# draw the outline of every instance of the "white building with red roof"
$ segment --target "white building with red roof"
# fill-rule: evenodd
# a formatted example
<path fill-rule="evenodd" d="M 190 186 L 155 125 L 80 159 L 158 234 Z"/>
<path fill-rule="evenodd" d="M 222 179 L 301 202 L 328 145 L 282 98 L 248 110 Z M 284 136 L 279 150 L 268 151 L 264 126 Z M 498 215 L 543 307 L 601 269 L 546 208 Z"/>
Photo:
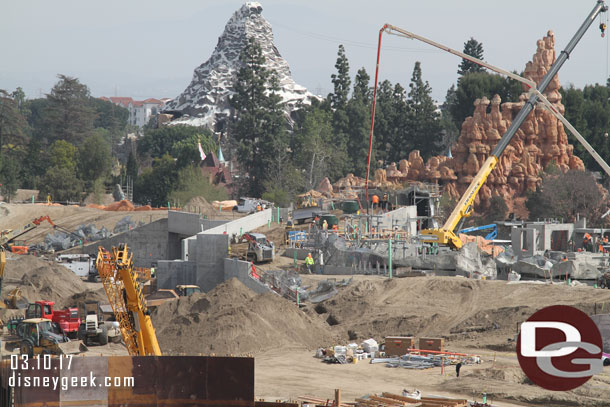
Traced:
<path fill-rule="evenodd" d="M 129 112 L 129 116 L 128 123 L 135 126 L 142 127 L 147 124 L 151 117 L 156 116 L 167 101 L 172 100 L 167 98 L 160 99 L 150 98 L 141 101 L 137 101 L 130 97 L 101 97 L 100 99 L 112 102 L 116 105 L 126 108 Z"/>

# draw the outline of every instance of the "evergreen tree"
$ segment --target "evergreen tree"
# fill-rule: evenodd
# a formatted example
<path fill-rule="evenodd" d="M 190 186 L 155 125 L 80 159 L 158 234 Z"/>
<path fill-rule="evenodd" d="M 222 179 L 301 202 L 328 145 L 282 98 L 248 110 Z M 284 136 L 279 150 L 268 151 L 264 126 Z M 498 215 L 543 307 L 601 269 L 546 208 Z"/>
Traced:
<path fill-rule="evenodd" d="M 333 108 L 340 109 L 345 107 L 347 103 L 350 90 L 351 82 L 349 72 L 349 63 L 345 53 L 345 49 L 343 45 L 339 45 L 338 54 L 335 66 L 337 73 L 330 76 L 334 87 L 334 93 L 329 95 L 329 99 Z"/>
<path fill-rule="evenodd" d="M 56 140 L 65 140 L 76 145 L 80 145 L 93 129 L 95 120 L 97 116 L 89 101 L 90 95 L 88 87 L 80 83 L 78 79 L 63 75 L 58 75 L 59 80 L 47 96 L 48 103 L 44 113 L 44 123 L 46 136 L 50 143 Z"/>
<path fill-rule="evenodd" d="M 387 80 L 378 85 L 377 102 L 374 135 L 376 158 L 384 165 L 394 162 L 406 157 L 409 151 L 403 151 L 401 147 L 404 143 L 403 139 L 407 137 L 406 131 L 406 127 L 408 120 L 407 114 L 408 110 L 406 102 L 405 89 L 397 82 L 394 86 Z"/>
<path fill-rule="evenodd" d="M 452 84 L 446 94 L 445 102 L 440 107 L 441 118 L 440 118 L 443 135 L 442 141 L 442 145 L 447 148 L 446 153 L 449 151 L 449 147 L 458 139 L 461 129 L 456 123 L 452 116 L 450 108 L 457 103 L 457 97 L 455 85 Z"/>
<path fill-rule="evenodd" d="M 349 122 L 348 132 L 347 149 L 351 163 L 351 167 L 354 173 L 359 176 L 365 176 L 366 171 L 370 133 L 371 95 L 369 84 L 370 78 L 363 67 L 357 73 L 354 84 L 354 91 L 352 97 L 347 104 L 346 111 Z M 374 162 L 374 157 L 372 152 L 371 162 Z"/>
<path fill-rule="evenodd" d="M 0 174 L 2 182 L 2 192 L 7 202 L 11 201 L 20 185 L 19 174 L 20 170 L 19 166 L 19 162 L 14 157 L 8 156 L 3 158 Z"/>
<path fill-rule="evenodd" d="M 27 123 L 20 109 L 20 100 L 14 98 L 15 92 L 12 95 L 4 90 L 0 89 L 0 157 L 2 157 L 5 149 L 8 148 L 12 150 L 24 148 L 27 143 L 27 134 L 29 130 Z"/>
<path fill-rule="evenodd" d="M 443 146 L 440 145 L 442 137 L 442 129 L 440 124 L 439 115 L 434 101 L 431 96 L 431 88 L 428 83 L 423 81 L 420 61 L 416 62 L 413 71 L 407 103 L 408 109 L 408 127 L 410 136 L 403 151 L 409 151 L 413 149 L 418 149 L 421 153 L 422 157 L 426 159 L 440 152 Z"/>
<path fill-rule="evenodd" d="M 474 101 L 484 96 L 490 99 L 497 94 L 501 97 L 502 102 L 517 102 L 523 91 L 520 83 L 512 79 L 495 74 L 490 74 L 486 72 L 475 72 L 466 74 L 459 79 L 455 94 L 448 92 L 446 101 L 448 110 L 449 111 L 457 129 L 461 129 L 461 126 L 465 118 L 472 115 L 474 110 Z"/>
<path fill-rule="evenodd" d="M 236 110 L 231 126 L 231 133 L 236 145 L 237 157 L 242 167 L 248 174 L 248 179 L 244 187 L 248 193 L 254 196 L 261 196 L 265 188 L 265 182 L 277 176 L 281 176 L 282 171 L 277 169 L 288 164 L 285 160 L 288 153 L 288 137 L 281 98 L 278 94 L 279 86 L 277 76 L 264 67 L 265 59 L 260 46 L 255 39 L 250 38 L 240 57 L 243 67 L 238 71 L 235 87 L 235 95 L 231 97 L 230 104 Z M 273 166 L 271 173 L 269 166 Z"/>
<path fill-rule="evenodd" d="M 464 43 L 463 53 L 467 55 L 472 56 L 480 60 L 483 60 L 483 44 L 471 37 L 469 40 Z M 477 72 L 483 72 L 485 68 L 473 62 L 469 61 L 463 58 L 459 66 L 458 75 L 462 76 L 468 73 Z"/>

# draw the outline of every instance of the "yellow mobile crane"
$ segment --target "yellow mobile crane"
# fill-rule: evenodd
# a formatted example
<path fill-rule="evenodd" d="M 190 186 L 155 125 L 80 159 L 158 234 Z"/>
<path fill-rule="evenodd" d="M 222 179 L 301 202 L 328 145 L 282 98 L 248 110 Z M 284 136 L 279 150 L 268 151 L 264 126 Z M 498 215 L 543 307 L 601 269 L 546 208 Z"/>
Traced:
<path fill-rule="evenodd" d="M 102 247 L 98 247 L 98 255 L 96 261 L 96 266 L 117 321 L 118 321 L 122 336 L 130 355 L 135 356 L 153 355 L 158 356 L 162 355 L 147 307 L 142 292 L 141 287 L 137 280 L 137 274 L 134 269 L 132 259 L 133 255 L 124 243 L 117 247 L 112 247 L 112 254 Z"/>
<path fill-rule="evenodd" d="M 597 16 L 599 14 L 608 10 L 604 0 L 597 0 L 596 5 L 563 51 L 553 64 L 538 86 L 532 81 L 510 72 L 493 66 L 483 61 L 397 27 L 387 24 L 382 27 L 379 34 L 379 42 L 373 102 L 373 112 L 371 122 L 371 133 L 369 143 L 369 155 L 368 159 L 366 184 L 368 201 L 368 180 L 375 111 L 376 89 L 378 81 L 378 75 L 382 33 L 384 32 L 418 40 L 517 80 L 523 83 L 530 88 L 528 99 L 492 152 L 480 169 L 443 226 L 438 229 L 426 229 L 421 232 L 424 242 L 435 243 L 448 246 L 453 249 L 459 249 L 463 246 L 461 241 L 454 231 L 464 218 L 471 215 L 475 199 L 479 190 L 498 163 L 500 157 L 521 125 L 534 108 L 537 101 L 541 101 L 577 138 L 593 156 L 610 176 L 610 168 L 584 139 L 546 99 L 543 94 L 548 85 L 569 57 L 571 53 Z M 601 22 L 600 27 L 603 36 L 606 28 L 605 24 Z"/>

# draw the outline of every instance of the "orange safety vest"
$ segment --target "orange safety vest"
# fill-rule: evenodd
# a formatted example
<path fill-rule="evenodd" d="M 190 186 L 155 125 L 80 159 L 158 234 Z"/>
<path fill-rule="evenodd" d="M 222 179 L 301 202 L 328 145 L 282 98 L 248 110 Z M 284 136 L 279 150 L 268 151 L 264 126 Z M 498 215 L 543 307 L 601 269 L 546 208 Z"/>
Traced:
<path fill-rule="evenodd" d="M 372 199 L 372 203 L 379 203 L 379 197 L 377 195 L 373 195 Z"/>

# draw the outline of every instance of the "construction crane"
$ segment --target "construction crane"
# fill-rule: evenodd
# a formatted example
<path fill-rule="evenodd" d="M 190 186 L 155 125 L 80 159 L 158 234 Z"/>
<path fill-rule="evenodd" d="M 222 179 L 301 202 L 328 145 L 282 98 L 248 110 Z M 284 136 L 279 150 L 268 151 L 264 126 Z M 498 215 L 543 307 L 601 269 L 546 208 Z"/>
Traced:
<path fill-rule="evenodd" d="M 124 243 L 117 247 L 112 247 L 112 254 L 102 247 L 98 247 L 98 255 L 96 261 L 96 265 L 115 316 L 118 322 L 124 342 L 131 356 L 142 356 L 151 355 L 158 356 L 162 355 L 142 291 L 141 287 L 137 280 L 137 274 L 133 266 L 132 255 Z"/>
<path fill-rule="evenodd" d="M 533 81 L 523 78 L 518 75 L 493 66 L 483 61 L 402 29 L 388 24 L 384 25 L 380 31 L 375 82 L 373 110 L 371 121 L 371 133 L 369 141 L 369 154 L 367 168 L 366 184 L 368 201 L 368 180 L 375 110 L 376 89 L 377 85 L 382 32 L 387 32 L 411 39 L 416 39 L 507 76 L 523 83 L 529 88 L 529 97 L 520 111 L 512 122 L 509 128 L 480 169 L 443 226 L 438 229 L 426 229 L 421 231 L 423 242 L 432 243 L 448 246 L 453 249 L 460 249 L 463 244 L 454 231 L 460 225 L 464 218 L 471 215 L 476 196 L 486 180 L 498 163 L 500 157 L 524 121 L 534 108 L 537 101 L 542 102 L 577 138 L 594 157 L 606 172 L 610 174 L 610 168 L 567 121 L 542 94 L 568 58 L 573 50 L 595 19 L 597 15 L 608 10 L 608 8 L 603 0 L 597 0 L 596 5 L 568 44 L 543 78 L 538 86 Z M 603 34 L 606 26 L 599 26 Z"/>

